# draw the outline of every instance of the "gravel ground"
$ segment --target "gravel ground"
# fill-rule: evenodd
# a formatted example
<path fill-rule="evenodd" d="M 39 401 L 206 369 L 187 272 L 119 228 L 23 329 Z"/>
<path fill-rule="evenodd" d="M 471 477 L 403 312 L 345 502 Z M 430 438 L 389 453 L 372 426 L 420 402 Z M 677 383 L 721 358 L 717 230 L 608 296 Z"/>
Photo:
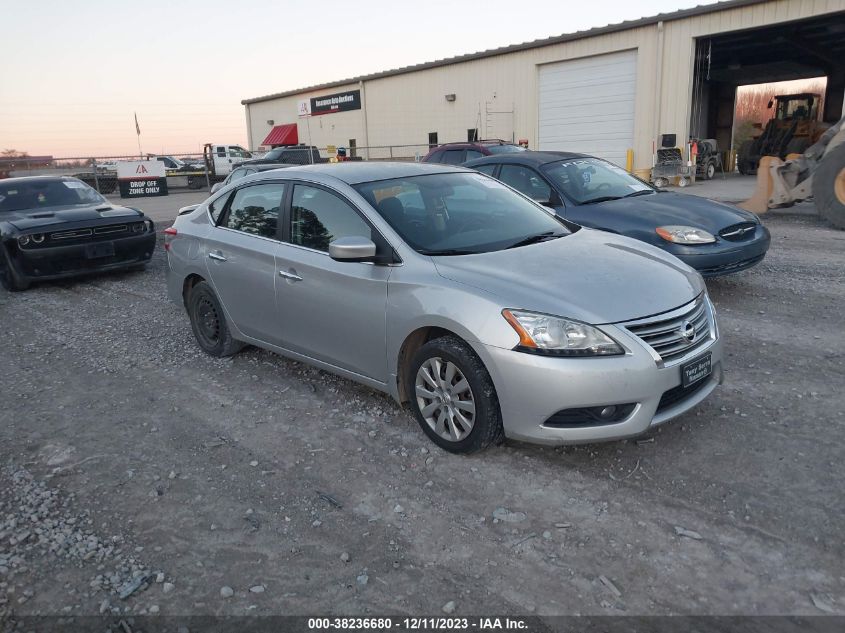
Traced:
<path fill-rule="evenodd" d="M 765 217 L 774 239 L 768 259 L 754 270 L 707 284 L 719 312 L 727 353 L 726 384 L 697 409 L 641 440 L 551 450 L 513 443 L 470 457 L 451 456 L 428 442 L 410 415 L 382 394 L 262 350 L 248 349 L 232 359 L 218 360 L 199 353 L 182 310 L 166 301 L 162 249 L 148 270 L 38 286 L 16 296 L 0 291 L 0 322 L 3 326 L 0 453 L 0 615 L 129 613 L 192 614 L 480 614 L 845 614 L 843 521 L 845 338 L 845 235 L 806 215 L 777 214 Z"/>

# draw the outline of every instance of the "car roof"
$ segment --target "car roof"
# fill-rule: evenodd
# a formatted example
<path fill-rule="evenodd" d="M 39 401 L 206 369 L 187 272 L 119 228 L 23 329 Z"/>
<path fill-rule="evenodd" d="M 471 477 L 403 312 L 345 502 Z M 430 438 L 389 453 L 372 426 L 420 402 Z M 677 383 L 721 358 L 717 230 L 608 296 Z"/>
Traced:
<path fill-rule="evenodd" d="M 236 168 L 250 169 L 254 169 L 258 171 L 265 171 L 275 169 L 287 168 L 291 166 L 290 164 L 286 163 L 258 163 L 254 164 L 247 164 L 241 165 L 239 164 Z"/>
<path fill-rule="evenodd" d="M 461 167 L 432 163 L 402 162 L 372 161 L 347 161 L 336 163 L 326 163 L 288 167 L 285 171 L 285 177 L 295 177 L 299 175 L 306 177 L 320 176 L 331 177 L 350 185 L 376 181 L 442 173 L 472 171 Z"/>
<path fill-rule="evenodd" d="M 548 151 L 544 152 L 538 151 L 526 151 L 503 154 L 491 155 L 465 162 L 461 165 L 472 168 L 477 165 L 506 163 L 515 164 L 522 164 L 536 167 L 545 164 L 558 161 L 577 158 L 594 158 L 590 155 L 568 152 L 564 152 Z"/>
<path fill-rule="evenodd" d="M 36 176 L 28 176 L 0 179 L 0 184 L 10 184 L 30 182 L 69 181 L 77 181 L 77 178 L 63 175 L 38 175 Z"/>

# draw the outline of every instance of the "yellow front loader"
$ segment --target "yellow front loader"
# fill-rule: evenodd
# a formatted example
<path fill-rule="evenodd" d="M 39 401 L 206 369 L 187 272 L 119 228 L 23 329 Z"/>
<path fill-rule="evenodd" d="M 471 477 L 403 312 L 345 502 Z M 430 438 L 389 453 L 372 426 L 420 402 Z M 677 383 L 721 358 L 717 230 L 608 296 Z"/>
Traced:
<path fill-rule="evenodd" d="M 801 154 L 789 154 L 785 162 L 774 156 L 765 156 L 761 158 L 757 173 L 757 185 L 753 196 L 738 206 L 760 215 L 772 208 L 789 207 L 812 196 L 819 214 L 838 228 L 845 229 L 845 116 L 840 121 L 825 132 L 818 141 Z"/>

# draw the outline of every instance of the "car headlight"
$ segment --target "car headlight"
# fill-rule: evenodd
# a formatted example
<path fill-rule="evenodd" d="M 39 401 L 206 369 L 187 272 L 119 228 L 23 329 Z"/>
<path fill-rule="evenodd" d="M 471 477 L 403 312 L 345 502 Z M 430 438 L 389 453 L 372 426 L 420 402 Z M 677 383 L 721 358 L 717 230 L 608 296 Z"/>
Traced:
<path fill-rule="evenodd" d="M 715 237 L 707 231 L 693 227 L 677 225 L 669 225 L 656 228 L 656 233 L 663 239 L 670 242 L 687 245 L 704 244 L 712 243 L 716 241 Z"/>
<path fill-rule="evenodd" d="M 596 327 L 568 319 L 530 312 L 506 309 L 501 312 L 503 316 L 519 335 L 518 351 L 563 356 L 600 356 L 625 354 L 623 348 L 615 341 Z"/>
<path fill-rule="evenodd" d="M 30 241 L 30 237 L 27 235 L 23 235 L 18 238 L 18 242 L 20 246 L 26 246 Z"/>

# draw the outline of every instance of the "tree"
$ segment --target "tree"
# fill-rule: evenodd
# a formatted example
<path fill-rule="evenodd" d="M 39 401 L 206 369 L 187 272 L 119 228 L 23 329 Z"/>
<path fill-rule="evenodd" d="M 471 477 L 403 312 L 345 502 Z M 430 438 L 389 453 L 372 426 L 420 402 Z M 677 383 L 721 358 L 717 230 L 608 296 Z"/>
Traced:
<path fill-rule="evenodd" d="M 15 149 L 4 149 L 0 154 L 4 158 L 24 158 L 29 156 L 28 152 L 24 151 L 22 152 Z"/>

